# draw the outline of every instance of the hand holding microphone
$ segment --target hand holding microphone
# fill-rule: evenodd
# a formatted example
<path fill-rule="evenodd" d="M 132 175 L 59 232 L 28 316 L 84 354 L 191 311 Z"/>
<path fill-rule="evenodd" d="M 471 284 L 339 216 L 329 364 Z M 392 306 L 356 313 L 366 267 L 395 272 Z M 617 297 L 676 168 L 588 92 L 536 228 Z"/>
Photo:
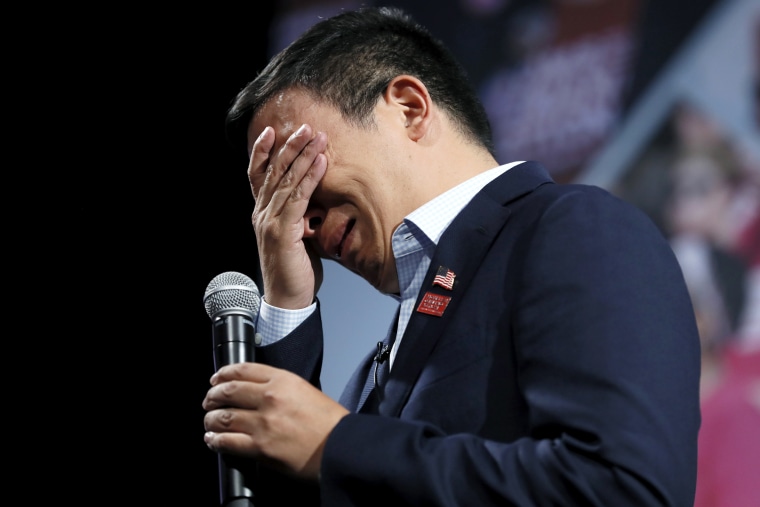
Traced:
<path fill-rule="evenodd" d="M 212 331 L 215 371 L 227 365 L 248 362 L 252 363 L 255 359 L 255 322 L 260 306 L 260 293 L 254 282 L 248 276 L 235 272 L 225 272 L 215 277 L 208 285 L 203 298 L 205 309 L 212 321 Z M 225 507 L 239 507 L 252 506 L 253 492 L 246 486 L 244 474 L 235 465 L 232 458 L 225 457 L 219 454 L 220 503 Z"/>
<path fill-rule="evenodd" d="M 259 310 L 260 300 L 255 284 L 247 277 L 238 273 L 223 273 L 211 282 L 204 298 L 214 331 L 214 352 L 217 371 L 211 379 L 212 386 L 202 404 L 207 413 L 204 419 L 206 430 L 204 440 L 211 449 L 224 454 L 253 458 L 276 469 L 305 479 L 316 480 L 320 469 L 323 447 L 329 434 L 348 410 L 295 373 L 255 362 L 254 323 Z M 220 467 L 220 476 L 223 506 L 246 505 L 228 502 L 242 498 L 249 502 L 254 494 L 242 486 L 244 482 L 237 472 L 226 472 Z"/>

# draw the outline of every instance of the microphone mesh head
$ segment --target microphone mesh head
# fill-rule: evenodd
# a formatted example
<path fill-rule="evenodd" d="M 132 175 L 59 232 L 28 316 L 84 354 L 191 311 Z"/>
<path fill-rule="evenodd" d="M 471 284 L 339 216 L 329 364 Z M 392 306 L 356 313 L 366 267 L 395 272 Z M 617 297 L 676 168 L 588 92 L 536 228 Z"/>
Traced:
<path fill-rule="evenodd" d="M 260 295 L 257 285 L 247 276 L 237 272 L 226 272 L 218 275 L 210 282 L 206 289 L 203 300 L 207 314 L 212 318 L 220 311 L 234 309 L 244 309 L 257 315 L 260 307 Z"/>

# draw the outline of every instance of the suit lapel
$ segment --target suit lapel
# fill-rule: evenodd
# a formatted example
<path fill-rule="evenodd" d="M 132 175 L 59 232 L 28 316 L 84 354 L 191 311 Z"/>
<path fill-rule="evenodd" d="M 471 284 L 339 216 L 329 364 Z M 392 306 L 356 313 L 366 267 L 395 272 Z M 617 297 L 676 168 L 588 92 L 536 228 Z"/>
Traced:
<path fill-rule="evenodd" d="M 354 372 L 341 395 L 339 401 L 343 406 L 350 410 L 360 411 L 367 398 L 363 399 L 374 387 L 372 380 L 372 369 L 375 363 L 374 358 L 376 354 L 375 348 L 365 356 L 361 364 Z M 395 333 L 399 317 L 400 307 L 396 312 L 390 328 L 382 340 L 388 342 L 390 333 Z"/>
<path fill-rule="evenodd" d="M 508 203 L 541 185 L 552 180 L 542 167 L 534 163 L 524 163 L 511 169 L 485 187 L 463 210 L 444 233 L 435 252 L 415 305 L 415 309 L 405 332 L 388 379 L 379 411 L 381 415 L 398 416 L 431 352 L 456 312 L 461 301 L 496 236 L 506 224 L 510 215 Z M 428 291 L 432 294 L 451 298 L 441 317 L 416 311 Z M 453 289 L 448 290 L 432 283 L 440 265 L 456 273 Z"/>

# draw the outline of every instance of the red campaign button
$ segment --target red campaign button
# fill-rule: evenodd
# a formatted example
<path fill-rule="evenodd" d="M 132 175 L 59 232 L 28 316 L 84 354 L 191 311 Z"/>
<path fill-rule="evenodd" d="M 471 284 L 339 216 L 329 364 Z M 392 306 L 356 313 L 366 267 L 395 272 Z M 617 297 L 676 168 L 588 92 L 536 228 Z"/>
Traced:
<path fill-rule="evenodd" d="M 440 317 L 442 316 L 452 297 L 435 294 L 428 291 L 424 296 L 417 310 L 418 312 Z"/>

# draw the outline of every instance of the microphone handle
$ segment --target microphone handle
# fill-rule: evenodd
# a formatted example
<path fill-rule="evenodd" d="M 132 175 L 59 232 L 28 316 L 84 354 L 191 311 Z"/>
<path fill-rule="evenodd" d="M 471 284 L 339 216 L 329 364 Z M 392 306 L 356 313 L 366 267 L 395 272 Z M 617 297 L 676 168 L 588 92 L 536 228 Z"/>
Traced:
<path fill-rule="evenodd" d="M 214 357 L 216 371 L 223 366 L 239 363 L 255 361 L 254 324 L 252 316 L 242 312 L 222 314 L 213 323 Z"/>
<path fill-rule="evenodd" d="M 243 311 L 227 313 L 213 320 L 214 359 L 216 370 L 225 365 L 255 361 L 255 350 L 254 339 L 255 331 L 253 317 L 248 312 Z M 254 493 L 245 485 L 245 478 L 240 468 L 235 464 L 232 456 L 226 456 L 218 454 L 220 489 L 220 501 L 222 507 L 254 507 L 253 500 Z"/>

